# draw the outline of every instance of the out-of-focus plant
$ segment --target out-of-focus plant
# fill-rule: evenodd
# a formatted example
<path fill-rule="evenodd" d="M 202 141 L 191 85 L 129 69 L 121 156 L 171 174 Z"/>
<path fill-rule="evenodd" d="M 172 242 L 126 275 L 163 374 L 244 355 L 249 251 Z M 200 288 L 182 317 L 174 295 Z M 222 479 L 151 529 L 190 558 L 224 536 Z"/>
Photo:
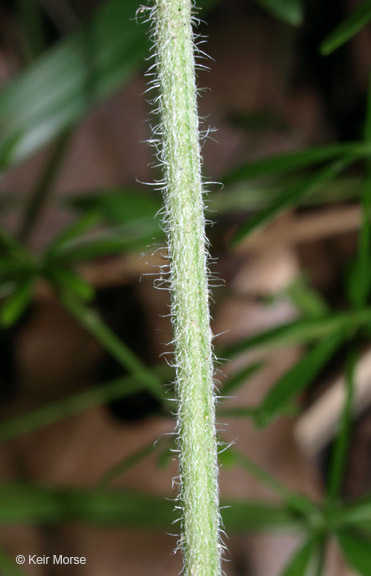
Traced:
<path fill-rule="evenodd" d="M 94 308 L 94 290 L 76 270 L 78 262 L 140 249 L 162 233 L 154 217 L 161 205 L 156 195 L 137 190 L 97 191 L 84 198 L 73 197 L 66 205 L 76 214 L 75 222 L 60 233 L 40 254 L 29 250 L 28 244 L 45 203 L 49 201 L 54 180 L 68 150 L 75 124 L 94 106 L 130 79 L 141 67 L 148 50 L 147 36 L 132 18 L 140 6 L 137 0 L 108 0 L 89 22 L 47 50 L 42 35 L 41 4 L 34 2 L 32 18 L 23 19 L 29 66 L 0 91 L 0 166 L 2 174 L 54 140 L 48 165 L 24 208 L 18 233 L 13 236 L 2 229 L 0 236 L 0 321 L 4 330 L 14 325 L 31 303 L 36 284 L 41 279 L 53 287 L 62 305 L 122 364 L 128 375 L 0 424 L 0 441 L 5 441 L 116 398 L 122 398 L 144 389 L 160 400 L 170 417 L 169 396 L 164 394 L 162 385 L 173 378 L 173 369 L 160 365 L 149 369 L 104 323 Z M 371 92 L 370 88 L 363 140 L 308 149 L 244 164 L 225 175 L 226 192 L 212 194 L 209 207 L 222 213 L 243 207 L 255 213 L 234 232 L 232 246 L 245 241 L 249 235 L 289 208 L 361 196 L 363 218 L 356 258 L 350 269 L 346 286 L 349 308 L 335 312 L 304 284 L 291 287 L 290 295 L 302 314 L 298 319 L 216 351 L 218 356 L 228 359 L 248 350 L 301 344 L 309 347 L 297 363 L 278 380 L 259 405 L 231 408 L 217 407 L 221 418 L 250 418 L 259 426 L 266 426 L 277 418 L 291 412 L 298 395 L 307 388 L 340 348 L 346 349 L 346 400 L 329 468 L 328 486 L 323 501 L 316 502 L 287 488 L 233 447 L 219 454 L 223 466 L 240 466 L 274 492 L 279 502 L 275 506 L 256 501 L 222 502 L 223 523 L 227 531 L 294 529 L 301 537 L 300 544 L 281 576 L 324 575 L 326 544 L 335 537 L 348 563 L 361 575 L 371 574 L 371 497 L 350 503 L 340 497 L 351 425 L 354 378 L 360 346 L 370 338 L 371 309 L 369 305 L 371 281 L 370 222 L 371 188 Z M 106 472 L 100 488 L 89 490 L 54 489 L 36 486 L 1 484 L 0 489 L 0 522 L 5 524 L 73 521 L 121 525 L 166 530 L 174 519 L 171 502 L 153 496 L 110 490 L 107 484 L 152 452 L 152 442 Z M 320 50 L 326 55 L 345 43 L 371 19 L 371 2 L 366 0 L 323 43 Z M 259 5 L 286 22 L 300 26 L 304 8 L 299 0 L 255 0 Z M 262 368 L 262 362 L 245 366 L 226 380 L 220 395 L 229 395 Z M 347 168 L 360 161 L 365 167 L 364 179 L 344 178 Z M 171 441 L 156 444 L 159 466 L 168 461 Z M 5 553 L 0 552 L 0 564 L 3 574 L 20 574 Z M 205 560 L 201 574 L 217 574 L 217 568 Z M 210 8 L 216 1 L 199 2 L 200 7 Z"/>

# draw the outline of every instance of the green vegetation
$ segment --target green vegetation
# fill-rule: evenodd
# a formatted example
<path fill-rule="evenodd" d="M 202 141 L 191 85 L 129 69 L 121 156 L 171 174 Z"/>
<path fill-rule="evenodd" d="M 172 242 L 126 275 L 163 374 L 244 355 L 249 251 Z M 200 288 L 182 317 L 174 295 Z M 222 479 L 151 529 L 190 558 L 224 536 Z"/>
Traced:
<path fill-rule="evenodd" d="M 60 303 L 124 369 L 127 375 L 0 423 L 1 443 L 116 399 L 125 398 L 144 390 L 159 402 L 165 414 L 172 418 L 174 396 L 179 399 L 178 424 L 181 471 L 182 539 L 186 575 L 216 576 L 221 572 L 216 452 L 217 441 L 223 446 L 224 439 L 215 435 L 212 354 L 209 321 L 202 187 L 188 0 L 157 0 L 154 15 L 162 129 L 159 158 L 165 166 L 166 229 L 172 268 L 172 318 L 175 334 L 175 369 L 160 364 L 149 368 L 104 322 L 95 308 L 96 289 L 78 272 L 77 264 L 116 254 L 137 253 L 153 239 L 165 236 L 154 217 L 161 205 L 158 196 L 138 189 L 96 190 L 86 197 L 75 195 L 63 203 L 74 215 L 74 222 L 57 235 L 40 253 L 29 247 L 44 206 L 53 200 L 53 185 L 70 147 L 77 123 L 95 106 L 131 80 L 142 69 L 150 48 L 146 26 L 133 19 L 140 6 L 137 0 L 108 0 L 79 28 L 48 49 L 43 32 L 41 3 L 20 2 L 19 16 L 27 46 L 28 66 L 0 90 L 0 159 L 1 175 L 52 143 L 48 164 L 24 204 L 4 203 L 4 210 L 19 210 L 20 227 L 13 235 L 3 228 L 0 233 L 0 322 L 4 332 L 13 329 L 32 303 L 37 285 L 41 280 L 53 289 Z M 242 163 L 222 177 L 227 192 L 211 194 L 209 205 L 223 215 L 245 207 L 254 214 L 239 225 L 230 239 L 230 249 L 240 245 L 286 210 L 301 206 L 334 205 L 337 199 L 358 199 L 363 213 L 357 253 L 348 271 L 344 309 L 332 308 L 303 281 L 289 287 L 287 293 L 300 312 L 299 318 L 214 351 L 218 357 L 228 360 L 253 349 L 268 353 L 274 347 L 303 345 L 304 353 L 276 382 L 259 404 L 226 408 L 219 402 L 217 412 L 218 419 L 245 418 L 264 428 L 278 418 L 296 412 L 298 396 L 309 386 L 341 350 L 343 354 L 346 390 L 344 406 L 330 460 L 326 489 L 320 502 L 290 490 L 234 447 L 220 453 L 219 461 L 225 468 L 239 466 L 273 492 L 278 504 L 245 500 L 221 502 L 223 524 L 227 532 L 294 530 L 302 539 L 281 576 L 325 575 L 325 550 L 330 539 L 335 539 L 349 565 L 358 575 L 367 576 L 371 573 L 371 496 L 350 503 L 341 496 L 352 424 L 355 374 L 362 346 L 370 342 L 371 240 L 371 80 L 362 141 L 335 143 Z M 99 487 L 85 490 L 14 483 L 0 484 L 0 521 L 2 525 L 77 522 L 169 531 L 174 520 L 174 503 L 156 496 L 111 489 L 108 484 L 158 449 L 158 462 L 167 461 L 172 440 L 142 447 L 105 474 Z M 325 57 L 344 45 L 371 20 L 371 2 L 366 0 L 317 48 Z M 303 24 L 303 8 L 300 0 L 256 0 L 256 5 L 283 21 L 282 26 Z M 264 360 L 243 366 L 223 382 L 221 397 L 233 393 L 264 366 Z M 0 550 L 0 569 L 5 576 L 23 572 Z M 204 16 L 218 1 L 197 2 Z M 175 377 L 177 390 L 164 394 L 164 386 Z M 178 42 L 184 17 L 187 25 L 186 35 Z M 359 167 L 360 176 L 345 174 L 353 166 Z M 169 43 L 170 29 L 176 30 L 175 40 Z M 187 223 L 182 222 L 181 213 L 189 215 Z M 188 66 L 179 65 L 184 56 Z"/>

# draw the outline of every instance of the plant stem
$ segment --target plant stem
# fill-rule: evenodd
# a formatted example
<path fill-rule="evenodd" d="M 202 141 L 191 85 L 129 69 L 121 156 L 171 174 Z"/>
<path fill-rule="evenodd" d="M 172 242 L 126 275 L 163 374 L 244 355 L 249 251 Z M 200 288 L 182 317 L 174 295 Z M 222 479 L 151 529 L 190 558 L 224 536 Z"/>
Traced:
<path fill-rule="evenodd" d="M 205 227 L 197 103 L 196 94 L 191 0 L 156 0 L 153 12 L 155 41 L 157 56 L 157 73 L 160 92 L 159 107 L 162 124 L 161 129 L 162 142 L 159 154 L 165 173 L 164 197 L 170 271 L 178 404 L 178 426 L 180 457 L 180 495 L 182 506 L 182 531 L 180 544 L 183 554 L 185 576 L 216 576 L 220 574 L 221 549 L 219 535 L 219 510 L 217 448 L 215 425 L 215 402 L 213 376 L 213 358 L 209 308 Z"/>

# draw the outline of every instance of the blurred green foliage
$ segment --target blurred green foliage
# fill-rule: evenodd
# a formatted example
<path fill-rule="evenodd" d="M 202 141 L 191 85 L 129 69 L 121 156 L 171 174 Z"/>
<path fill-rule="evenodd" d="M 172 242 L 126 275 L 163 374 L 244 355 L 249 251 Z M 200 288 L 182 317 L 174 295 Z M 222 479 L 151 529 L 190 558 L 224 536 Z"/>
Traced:
<path fill-rule="evenodd" d="M 19 15 L 24 27 L 28 58 L 27 68 L 0 90 L 0 168 L 2 174 L 54 141 L 54 146 L 44 173 L 29 195 L 18 235 L 0 230 L 0 322 L 4 330 L 14 326 L 32 302 L 36 284 L 41 278 L 53 287 L 61 303 L 127 371 L 128 375 L 0 424 L 0 442 L 5 441 L 112 400 L 126 397 L 144 388 L 161 401 L 169 416 L 171 393 L 165 396 L 162 385 L 172 379 L 172 369 L 161 365 L 149 369 L 106 325 L 94 308 L 95 290 L 76 270 L 76 263 L 141 249 L 162 233 L 155 216 L 161 206 L 159 198 L 143 189 L 95 190 L 81 198 L 76 194 L 63 204 L 75 217 L 74 222 L 55 237 L 40 255 L 27 247 L 44 204 L 49 201 L 53 183 L 71 143 L 74 127 L 92 108 L 130 80 L 142 67 L 148 48 L 146 32 L 133 18 L 140 5 L 137 0 L 110 0 L 102 4 L 89 21 L 48 49 L 45 42 L 39 2 L 19 1 Z M 340 497 L 351 424 L 355 372 L 360 344 L 369 342 L 371 315 L 369 305 L 371 282 L 370 221 L 371 191 L 371 90 L 370 86 L 363 141 L 326 145 L 242 164 L 223 177 L 227 189 L 210 197 L 210 209 L 222 214 L 242 209 L 254 212 L 235 232 L 231 245 L 238 244 L 286 210 L 307 203 L 321 205 L 346 198 L 361 199 L 363 220 L 357 256 L 350 269 L 346 285 L 347 309 L 334 311 L 302 280 L 289 287 L 286 293 L 300 312 L 299 318 L 216 351 L 225 360 L 258 348 L 268 353 L 272 346 L 309 345 L 301 358 L 279 379 L 258 406 L 219 408 L 221 416 L 251 418 L 257 425 L 266 426 L 276 418 L 291 412 L 299 394 L 310 384 L 340 349 L 346 347 L 346 400 L 330 467 L 327 493 L 319 503 L 291 491 L 232 447 L 219 455 L 222 466 L 240 466 L 276 493 L 277 505 L 247 501 L 227 502 L 222 515 L 227 532 L 293 529 L 302 536 L 297 549 L 281 576 L 322 575 L 324 550 L 329 538 L 334 536 L 350 566 L 359 574 L 367 576 L 371 573 L 371 499 L 367 497 L 357 502 L 346 502 Z M 81 522 L 169 531 L 174 518 L 173 503 L 163 498 L 104 487 L 153 452 L 152 442 L 106 472 L 101 487 L 87 490 L 11 484 L 0 484 L 0 524 Z M 320 45 L 324 56 L 339 48 L 371 20 L 371 2 L 366 0 Z M 298 0 L 255 0 L 262 7 L 288 24 L 299 26 L 303 20 L 303 4 Z M 246 365 L 225 380 L 220 396 L 232 394 L 264 367 L 264 361 Z M 23 574 L 1 550 L 0 567 L 5 576 Z M 348 167 L 362 162 L 364 177 L 344 176 Z M 158 461 L 169 462 L 169 443 L 161 453 Z M 217 0 L 198 2 L 205 10 L 213 7 Z M 10 202 L 6 209 L 20 209 Z"/>

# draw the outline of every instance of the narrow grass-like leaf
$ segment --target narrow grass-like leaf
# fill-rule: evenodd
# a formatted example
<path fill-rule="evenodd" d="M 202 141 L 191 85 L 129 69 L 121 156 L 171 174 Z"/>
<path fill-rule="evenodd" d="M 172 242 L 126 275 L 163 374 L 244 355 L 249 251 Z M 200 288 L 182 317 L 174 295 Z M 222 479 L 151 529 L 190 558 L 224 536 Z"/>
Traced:
<path fill-rule="evenodd" d="M 329 161 L 348 157 L 357 158 L 363 158 L 371 155 L 371 147 L 366 145 L 362 141 L 342 144 L 334 144 L 325 146 L 310 148 L 301 151 L 285 153 L 281 155 L 261 159 L 251 163 L 244 163 L 223 176 L 223 183 L 228 184 L 243 180 L 290 172 L 307 168 Z"/>
<path fill-rule="evenodd" d="M 108 191 L 104 193 L 97 193 L 79 198 L 72 198 L 67 200 L 67 206 L 78 212 L 88 216 L 90 212 L 100 215 L 103 221 L 114 226 L 109 232 L 100 232 L 85 238 L 68 238 L 69 241 L 59 242 L 54 251 L 55 255 L 75 261 L 100 256 L 114 252 L 126 250 L 136 250 L 152 243 L 154 238 L 158 240 L 163 237 L 164 233 L 159 224 L 159 220 L 155 217 L 161 206 L 160 198 L 141 191 L 123 189 L 119 191 Z"/>
<path fill-rule="evenodd" d="M 4 442 L 10 439 L 15 438 L 81 413 L 93 408 L 120 398 L 124 398 L 144 389 L 144 385 L 140 382 L 134 380 L 132 376 L 127 376 L 116 380 L 102 384 L 93 388 L 68 397 L 39 408 L 33 411 L 0 423 L 0 443 Z M 164 384 L 171 379 L 171 369 L 167 366 L 160 365 L 152 370 Z"/>
<path fill-rule="evenodd" d="M 351 331 L 370 324 L 371 322 L 371 309 L 367 308 L 359 311 L 329 314 L 321 318 L 295 320 L 290 322 L 259 333 L 250 337 L 227 346 L 222 349 L 218 352 L 220 357 L 225 358 L 232 358 L 240 354 L 251 350 L 262 349 L 292 345 L 302 345 L 325 337 L 333 331 Z"/>
<path fill-rule="evenodd" d="M 299 278 L 288 286 L 286 290 L 289 297 L 297 309 L 303 317 L 312 318 L 321 318 L 329 314 L 329 308 L 319 293 L 313 289 L 305 282 L 303 278 Z"/>
<path fill-rule="evenodd" d="M 51 49 L 25 72 L 5 87 L 0 94 L 0 150 L 18 134 L 18 138 L 13 150 L 11 163 L 15 164 L 36 151 L 82 117 L 86 111 L 114 91 L 124 82 L 130 79 L 140 67 L 147 48 L 146 36 L 139 30 L 134 18 L 138 5 L 137 0 L 111 0 L 105 3 L 88 25 Z"/>
<path fill-rule="evenodd" d="M 288 493 L 288 489 L 278 480 L 272 475 L 247 456 L 238 451 L 234 446 L 228 448 L 227 452 L 230 465 L 238 465 L 258 480 L 258 481 L 266 486 L 281 498 L 285 498 Z"/>
<path fill-rule="evenodd" d="M 369 576 L 371 567 L 371 538 L 367 539 L 358 534 L 347 531 L 342 531 L 337 534 L 337 540 L 344 555 L 349 564 L 356 572 L 362 576 Z"/>
<path fill-rule="evenodd" d="M 251 419 L 260 422 L 261 415 L 259 406 L 239 406 L 227 408 L 223 408 L 218 410 L 218 416 L 229 419 Z M 283 417 L 292 417 L 296 416 L 298 412 L 298 409 L 293 403 L 289 403 L 283 407 L 280 416 Z"/>
<path fill-rule="evenodd" d="M 348 450 L 351 424 L 352 408 L 354 393 L 354 378 L 358 355 L 356 351 L 353 349 L 348 353 L 346 369 L 346 388 L 344 396 L 344 407 L 340 423 L 340 427 L 337 439 L 333 450 L 329 470 L 328 497 L 330 501 L 334 501 L 339 497 L 345 469 Z"/>
<path fill-rule="evenodd" d="M 0 486 L 0 523 L 8 525 L 21 524 L 42 524 L 73 522 L 103 525 L 124 526 L 132 528 L 154 529 L 166 530 L 170 528 L 174 518 L 174 503 L 166 499 L 154 496 L 118 490 L 107 490 L 102 488 L 86 489 L 58 489 L 33 485 L 5 484 Z"/>
<path fill-rule="evenodd" d="M 162 205 L 159 195 L 149 194 L 141 189 L 137 190 L 124 188 L 119 190 L 109 190 L 79 197 L 72 196 L 62 202 L 75 211 L 85 214 L 92 211 L 100 214 L 107 222 L 119 225 L 135 223 L 140 224 L 144 222 L 147 227 L 157 224 L 156 230 L 160 225 L 154 220 L 154 216 L 160 210 Z"/>
<path fill-rule="evenodd" d="M 317 549 L 313 559 L 313 573 L 312 571 L 313 576 L 325 576 L 325 571 L 327 552 L 328 540 L 328 536 L 324 533 L 321 539 L 318 540 Z"/>
<path fill-rule="evenodd" d="M 241 453 L 233 447 L 229 447 L 224 453 L 228 459 L 228 467 L 236 465 L 245 470 L 279 497 L 283 501 L 285 508 L 306 518 L 310 525 L 319 524 L 321 521 L 321 515 L 320 511 L 314 502 L 304 495 L 290 490 L 275 477 L 247 456 Z"/>
<path fill-rule="evenodd" d="M 55 253 L 65 245 L 77 239 L 101 221 L 101 215 L 94 210 L 89 210 L 88 212 L 84 213 L 71 224 L 65 227 L 48 245 L 45 254 L 45 260 L 51 259 Z"/>
<path fill-rule="evenodd" d="M 345 43 L 360 31 L 371 19 L 371 0 L 363 0 L 357 8 L 352 13 L 349 18 L 339 25 L 324 41 L 321 45 L 320 50 L 323 55 L 328 55 Z"/>
<path fill-rule="evenodd" d="M 10 137 L 8 141 L 4 143 L 0 146 L 0 179 L 5 171 L 11 166 L 15 152 L 16 147 L 21 136 L 17 133 Z"/>
<path fill-rule="evenodd" d="M 263 362 L 257 362 L 244 367 L 235 372 L 227 378 L 223 384 L 220 394 L 225 397 L 236 391 L 239 387 L 243 385 L 248 381 L 255 375 L 263 368 L 264 364 Z"/>
<path fill-rule="evenodd" d="M 259 406 L 255 419 L 260 426 L 266 426 L 282 413 L 287 407 L 312 381 L 335 352 L 343 343 L 346 337 L 343 331 L 336 331 L 330 333 L 307 353 L 289 370 L 279 379 L 267 394 L 263 401 Z"/>
<path fill-rule="evenodd" d="M 338 160 L 329 166 L 318 172 L 304 183 L 299 185 L 295 185 L 282 193 L 267 207 L 252 217 L 237 230 L 232 239 L 232 245 L 236 246 L 250 234 L 271 221 L 287 209 L 295 205 L 304 197 L 309 195 L 324 183 L 332 181 L 335 177 L 347 168 L 350 164 L 354 162 L 354 158 L 350 158 Z"/>
<path fill-rule="evenodd" d="M 368 531 L 371 535 L 371 497 L 369 496 L 355 502 L 346 504 L 342 503 L 338 503 L 337 506 L 332 506 L 330 514 L 332 523 L 336 526 L 351 528 L 362 531 Z"/>
<path fill-rule="evenodd" d="M 60 171 L 71 142 L 72 134 L 72 130 L 65 132 L 58 138 L 44 167 L 40 177 L 34 188 L 31 191 L 28 196 L 18 236 L 19 241 L 23 244 L 27 243 L 33 231 L 37 225 L 43 209 L 53 191 L 53 187 Z"/>
<path fill-rule="evenodd" d="M 315 549 L 315 542 L 312 538 L 303 543 L 296 551 L 293 555 L 288 562 L 286 566 L 280 576 L 307 576 L 312 562 L 313 556 Z"/>
<path fill-rule="evenodd" d="M 159 446 L 159 442 L 151 441 L 142 448 L 138 450 L 131 454 L 126 458 L 113 467 L 104 474 L 99 484 L 103 487 L 108 485 L 114 480 L 119 477 L 139 463 L 148 456 L 154 453 L 155 449 Z"/>
<path fill-rule="evenodd" d="M 77 299 L 68 294 L 62 292 L 58 294 L 62 304 L 80 324 L 98 340 L 101 344 L 132 376 L 136 381 L 143 384 L 156 397 L 163 401 L 164 394 L 161 388 L 161 381 L 151 369 L 146 367 L 139 359 L 106 325 L 95 311 L 87 307 Z"/>
<path fill-rule="evenodd" d="M 85 215 L 97 211 L 107 223 L 117 225 L 129 224 L 136 221 L 144 228 L 153 229 L 155 235 L 162 234 L 161 228 L 154 217 L 160 208 L 160 204 L 156 196 L 150 195 L 141 189 L 135 190 L 126 188 L 118 189 L 94 189 L 88 194 L 72 196 L 62 200 L 62 206 L 80 214 Z M 214 220 L 217 215 L 243 210 L 257 210 L 265 207 L 277 198 L 288 182 L 298 184 L 306 181 L 307 177 L 297 175 L 290 178 L 286 176 L 274 183 L 245 182 L 226 187 L 221 191 L 214 191 L 208 195 L 208 204 L 204 209 Z M 345 200 L 360 199 L 363 180 L 358 176 L 350 176 L 337 179 L 322 186 L 309 197 L 305 197 L 300 201 L 300 205 L 319 205 L 336 203 Z M 8 204 L 11 199 L 7 198 Z"/>
<path fill-rule="evenodd" d="M 138 0 L 110 0 L 103 3 L 92 19 L 80 30 L 60 42 L 41 57 L 24 72 L 7 84 L 0 93 L 0 159 L 6 149 L 7 167 L 18 163 L 58 136 L 63 131 L 81 119 L 89 109 L 116 91 L 120 86 L 129 81 L 143 65 L 144 58 L 148 52 L 148 43 L 146 35 L 134 19 L 139 6 Z M 203 0 L 199 4 L 208 8 L 215 4 L 215 0 Z"/>
<path fill-rule="evenodd" d="M 300 26 L 303 21 L 303 5 L 302 0 L 254 0 L 261 6 L 278 18 L 285 22 L 294 26 Z"/>
<path fill-rule="evenodd" d="M 65 242 L 55 247 L 51 256 L 54 261 L 69 264 L 73 264 L 79 262 L 122 253 L 127 250 L 137 250 L 144 247 L 147 243 L 152 241 L 153 237 L 151 233 L 146 228 L 143 230 L 136 226 L 113 228 L 109 230 L 103 230 Z"/>
<path fill-rule="evenodd" d="M 57 291 L 66 292 L 70 292 L 77 297 L 88 301 L 93 299 L 95 294 L 95 290 L 82 276 L 70 269 L 55 267 L 49 271 L 48 270 L 47 276 L 56 287 Z"/>
<path fill-rule="evenodd" d="M 86 523 L 90 525 L 104 525 L 156 530 L 170 530 L 175 517 L 174 501 L 156 496 L 120 490 L 110 490 L 102 488 L 72 489 L 52 488 L 32 485 L 2 484 L 0 488 L 0 524 L 11 525 L 71 523 Z M 240 500 L 222 501 L 222 515 L 225 528 L 232 532 L 244 532 L 262 530 L 298 528 L 301 524 L 300 519 L 281 507 L 262 503 Z"/>
<path fill-rule="evenodd" d="M 15 289 L 14 293 L 9 296 L 2 305 L 0 313 L 0 323 L 3 328 L 7 328 L 13 325 L 18 320 L 30 303 L 33 294 L 34 278 L 27 279 L 20 283 Z"/>
<path fill-rule="evenodd" d="M 301 520 L 281 506 L 263 502 L 251 501 L 237 501 L 225 502 L 221 501 L 221 512 L 223 520 L 223 524 L 228 531 L 240 533 L 249 532 L 254 533 L 264 531 L 273 532 L 271 531 L 293 529 L 298 530 L 303 524 Z"/>

